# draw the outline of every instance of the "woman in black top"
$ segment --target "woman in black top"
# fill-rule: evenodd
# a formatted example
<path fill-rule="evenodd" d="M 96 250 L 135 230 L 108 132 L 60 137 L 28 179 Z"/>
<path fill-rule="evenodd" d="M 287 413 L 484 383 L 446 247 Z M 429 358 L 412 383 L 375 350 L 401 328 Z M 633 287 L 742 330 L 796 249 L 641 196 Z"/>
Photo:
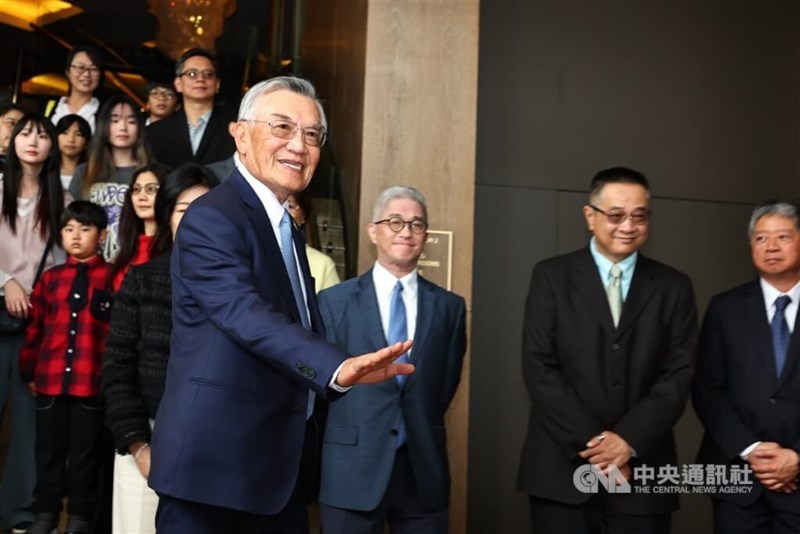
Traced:
<path fill-rule="evenodd" d="M 111 318 L 110 330 L 106 345 L 102 375 L 102 387 L 105 398 L 107 419 L 118 453 L 115 461 L 112 523 L 114 532 L 154 532 L 157 497 L 147 486 L 150 463 L 149 445 L 152 421 L 155 416 L 163 391 L 170 348 L 171 322 L 171 298 L 170 255 L 173 239 L 181 217 L 191 202 L 219 183 L 215 176 L 199 165 L 190 163 L 180 167 L 168 175 L 161 184 L 156 201 L 155 209 L 158 228 L 152 247 L 153 260 L 131 268 L 116 296 Z"/>

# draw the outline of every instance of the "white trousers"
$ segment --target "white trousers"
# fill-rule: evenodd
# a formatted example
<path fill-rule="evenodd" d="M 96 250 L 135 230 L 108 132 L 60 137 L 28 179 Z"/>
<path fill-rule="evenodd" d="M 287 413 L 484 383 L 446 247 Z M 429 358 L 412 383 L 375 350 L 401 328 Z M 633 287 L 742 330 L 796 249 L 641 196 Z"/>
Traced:
<path fill-rule="evenodd" d="M 123 455 L 117 454 L 115 458 L 112 515 L 112 534 L 155 534 L 155 516 L 158 503 L 158 496 L 147 484 L 147 480 L 143 477 L 136 464 L 133 455 Z"/>

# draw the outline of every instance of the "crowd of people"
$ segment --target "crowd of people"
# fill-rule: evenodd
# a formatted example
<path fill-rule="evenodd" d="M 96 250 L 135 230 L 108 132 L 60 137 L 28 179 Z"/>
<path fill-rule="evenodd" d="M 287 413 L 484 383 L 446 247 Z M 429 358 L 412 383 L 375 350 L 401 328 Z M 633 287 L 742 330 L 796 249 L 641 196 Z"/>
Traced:
<path fill-rule="evenodd" d="M 327 137 L 326 116 L 312 84 L 295 76 L 276 77 L 254 85 L 243 97 L 236 115 L 213 105 L 221 83 L 213 54 L 195 48 L 177 60 L 173 86 L 151 84 L 148 122 L 128 98 L 114 95 L 101 104 L 93 95 L 104 67 L 98 54 L 86 46 L 72 50 L 65 66 L 71 89 L 46 116 L 11 107 L 0 110 L 0 150 L 5 158 L 0 193 L 0 400 L 10 399 L 12 426 L 0 493 L 0 527 L 33 534 L 54 532 L 66 498 L 66 533 L 308 533 L 307 501 L 317 499 L 324 534 L 398 533 L 447 533 L 450 488 L 445 415 L 459 385 L 466 346 L 466 301 L 420 277 L 417 268 L 427 239 L 428 205 L 421 192 L 406 186 L 391 186 L 378 196 L 366 232 L 376 251 L 376 263 L 365 273 L 340 283 L 331 260 L 309 246 L 301 231 L 312 209 L 306 192 Z M 518 488 L 530 496 L 531 522 L 536 533 L 668 533 L 679 492 L 642 491 L 641 476 L 678 468 L 673 429 L 692 391 L 694 407 L 707 431 L 697 460 L 712 468 L 713 488 L 732 486 L 717 467 L 748 470 L 755 476 L 747 492 L 719 492 L 713 498 L 715 532 L 797 532 L 800 425 L 800 338 L 794 331 L 800 297 L 800 204 L 772 201 L 755 208 L 749 226 L 751 253 L 760 278 L 713 298 L 700 331 L 690 277 L 641 253 L 651 222 L 649 180 L 637 170 L 616 166 L 594 176 L 583 216 L 592 238 L 583 249 L 542 261 L 534 267 L 524 318 L 522 374 L 533 405 L 519 466 Z"/>
<path fill-rule="evenodd" d="M 77 46 L 68 53 L 65 69 L 70 93 L 48 105 L 45 113 L 27 112 L 13 104 L 0 109 L 0 320 L 0 404 L 9 407 L 12 424 L 0 491 L 0 532 L 51 533 L 57 526 L 66 497 L 66 533 L 91 532 L 143 533 L 155 531 L 156 496 L 147 486 L 150 461 L 150 434 L 166 378 L 172 322 L 170 256 L 177 226 L 190 204 L 220 183 L 212 162 L 224 162 L 223 181 L 234 168 L 233 113 L 213 104 L 221 83 L 213 53 L 191 48 L 178 59 L 173 83 L 149 83 L 145 114 L 125 95 L 113 95 L 101 102 L 94 95 L 103 76 L 103 57 L 91 46 Z M 318 290 L 339 282 L 332 259 L 311 248 L 319 259 Z M 296 192 L 309 203 L 290 205 L 302 228 L 311 208 L 308 193 Z"/>

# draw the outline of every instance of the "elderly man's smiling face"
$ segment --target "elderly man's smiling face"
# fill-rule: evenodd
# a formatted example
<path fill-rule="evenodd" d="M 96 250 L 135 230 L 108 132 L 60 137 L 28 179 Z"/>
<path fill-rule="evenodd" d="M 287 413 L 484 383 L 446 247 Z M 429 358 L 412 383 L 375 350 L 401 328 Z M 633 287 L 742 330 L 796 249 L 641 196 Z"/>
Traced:
<path fill-rule="evenodd" d="M 252 114 L 246 118 L 264 122 L 239 121 L 234 128 L 236 145 L 241 161 L 252 175 L 267 186 L 277 197 L 280 202 L 284 202 L 290 195 L 306 188 L 320 159 L 320 147 L 307 145 L 303 138 L 302 128 L 319 127 L 321 121 L 316 103 L 312 98 L 286 90 L 279 90 L 258 97 Z M 283 139 L 273 135 L 271 127 L 267 122 L 290 121 L 300 126 L 291 138 Z"/>

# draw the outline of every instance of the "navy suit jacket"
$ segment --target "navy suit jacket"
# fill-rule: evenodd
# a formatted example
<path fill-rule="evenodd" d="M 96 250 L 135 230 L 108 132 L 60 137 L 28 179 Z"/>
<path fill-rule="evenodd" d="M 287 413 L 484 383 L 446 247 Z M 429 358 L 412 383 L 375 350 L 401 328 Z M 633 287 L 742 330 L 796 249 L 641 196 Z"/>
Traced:
<path fill-rule="evenodd" d="M 228 130 L 228 123 L 236 119 L 234 115 L 224 108 L 220 107 L 215 107 L 207 124 L 196 153 L 192 152 L 191 144 L 185 111 L 181 109 L 165 119 L 150 124 L 146 130 L 147 139 L 157 161 L 174 168 L 188 162 L 193 162 L 204 165 L 230 158 L 236 149 L 235 143 Z"/>
<path fill-rule="evenodd" d="M 690 389 L 697 338 L 697 312 L 690 279 L 685 274 L 639 254 L 628 294 L 623 306 L 618 327 L 614 326 L 605 290 L 590 250 L 586 248 L 540 262 L 534 267 L 523 323 L 523 377 L 533 404 L 518 474 L 518 488 L 530 495 L 569 504 L 586 503 L 592 494 L 578 492 L 572 479 L 576 468 L 587 463 L 578 454 L 590 439 L 606 429 L 618 433 L 638 454 L 630 463 L 632 468 L 645 464 L 658 470 L 662 465 L 678 466 L 673 428 L 684 410 Z M 671 494 L 632 494 L 614 493 L 608 498 L 617 511 L 635 515 L 667 513 L 678 508 L 678 496 Z"/>
<path fill-rule="evenodd" d="M 800 452 L 800 333 L 795 323 L 785 364 L 781 376 L 777 376 L 770 328 L 761 285 L 757 280 L 715 296 L 709 304 L 701 332 L 696 373 L 693 386 L 693 405 L 706 430 L 697 459 L 699 463 L 722 465 L 745 465 L 739 454 L 756 441 L 773 441 Z M 800 507 L 800 491 L 787 494 L 766 490 L 752 474 L 753 488 L 750 493 L 716 493 L 714 497 L 746 506 L 765 494 L 772 507 L 796 514 Z"/>
<path fill-rule="evenodd" d="M 193 502 L 262 514 L 275 514 L 285 507 L 297 482 L 304 439 L 308 391 L 312 388 L 321 399 L 337 395 L 327 387 L 334 372 L 348 355 L 323 339 L 324 331 L 300 234 L 294 231 L 295 246 L 307 290 L 312 332 L 303 328 L 281 252 L 263 205 L 238 170 L 230 179 L 193 203 L 181 222 L 172 254 L 173 302 L 173 328 L 165 391 L 157 413 L 152 440 L 152 469 L 148 483 L 157 492 Z"/>
<path fill-rule="evenodd" d="M 420 498 L 431 509 L 447 508 L 449 501 L 450 481 L 446 447 L 445 413 L 458 387 L 466 345 L 465 322 L 465 301 L 419 276 L 416 330 L 410 360 L 417 368 L 401 387 L 395 379 L 372 385 L 357 385 L 343 398 L 330 405 L 323 442 L 320 502 L 335 507 L 353 510 L 374 510 L 380 502 L 387 488 L 395 458 L 397 426 L 401 419 L 405 422 L 408 450 Z M 359 354 L 386 346 L 371 270 L 361 276 L 334 286 L 320 293 L 320 307 L 330 340 L 346 351 Z"/>

